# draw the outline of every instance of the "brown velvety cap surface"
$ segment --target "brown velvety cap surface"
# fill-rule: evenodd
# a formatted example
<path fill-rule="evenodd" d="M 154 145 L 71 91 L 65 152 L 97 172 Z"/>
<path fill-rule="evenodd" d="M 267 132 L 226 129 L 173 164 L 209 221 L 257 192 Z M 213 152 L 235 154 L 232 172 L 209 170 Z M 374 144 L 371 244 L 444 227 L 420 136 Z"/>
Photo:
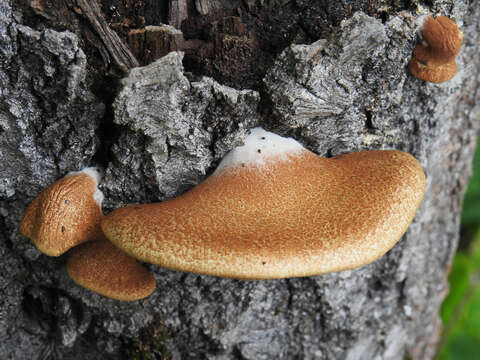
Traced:
<path fill-rule="evenodd" d="M 104 296 L 119 300 L 129 301 L 138 300 L 147 297 L 155 290 L 156 284 L 154 276 L 133 258 L 123 253 L 107 240 L 103 239 L 86 243 L 74 248 L 69 255 L 67 262 L 67 271 L 71 278 L 78 284 L 86 288 L 96 292 Z"/>
<path fill-rule="evenodd" d="M 462 42 L 463 36 L 456 23 L 452 20 L 444 16 L 440 16 L 436 18 L 428 17 L 425 22 L 422 32 L 426 44 L 419 44 L 415 47 L 412 58 L 409 64 L 409 71 L 416 77 L 422 80 L 437 83 L 447 81 L 454 77 L 457 71 L 457 65 L 454 60 L 460 49 Z"/>
<path fill-rule="evenodd" d="M 49 256 L 58 256 L 65 252 L 72 247 L 96 237 L 101 236 L 100 221 L 103 216 L 100 206 L 94 198 L 94 194 L 97 189 L 97 181 L 91 176 L 85 173 L 79 173 L 62 178 L 43 191 L 29 206 L 20 225 L 20 232 L 25 236 L 31 239 L 39 250 Z"/>
<path fill-rule="evenodd" d="M 422 32 L 423 37 L 429 46 L 426 47 L 419 44 L 414 54 L 416 59 L 428 65 L 441 64 L 451 61 L 456 57 L 462 44 L 463 36 L 456 23 L 452 20 L 444 16 L 440 16 L 436 18 L 428 17 L 425 22 Z"/>
<path fill-rule="evenodd" d="M 442 65 L 434 66 L 427 66 L 423 64 L 415 59 L 412 59 L 409 64 L 409 69 L 412 74 L 416 77 L 422 80 L 435 83 L 439 83 L 450 80 L 454 77 L 457 72 L 457 63 L 453 60 L 449 62 Z"/>
<path fill-rule="evenodd" d="M 118 247 L 138 259 L 168 268 L 204 274 L 245 279 L 260 279 L 308 276 L 358 267 L 373 261 L 387 252 L 405 232 L 422 200 L 425 187 L 425 176 L 419 163 L 409 154 L 398 151 L 375 151 L 354 153 L 330 159 L 322 158 L 308 151 L 301 151 L 289 160 L 272 162 L 264 166 L 236 166 L 223 169 L 180 197 L 161 203 L 142 205 L 131 205 L 114 211 L 102 220 L 102 228 L 106 236 Z"/>

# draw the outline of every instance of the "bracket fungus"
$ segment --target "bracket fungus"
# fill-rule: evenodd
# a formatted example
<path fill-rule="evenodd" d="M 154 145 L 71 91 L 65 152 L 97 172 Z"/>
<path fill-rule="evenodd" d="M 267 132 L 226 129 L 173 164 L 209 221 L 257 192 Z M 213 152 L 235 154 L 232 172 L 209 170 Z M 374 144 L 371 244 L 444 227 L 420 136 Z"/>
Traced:
<path fill-rule="evenodd" d="M 67 271 L 72 279 L 78 284 L 105 296 L 120 300 L 137 300 L 148 296 L 154 291 L 156 284 L 153 275 L 140 265 L 136 260 L 119 250 L 105 238 L 100 227 L 100 221 L 104 217 L 101 207 L 103 195 L 98 188 L 98 184 L 101 178 L 99 171 L 95 168 L 91 167 L 78 172 L 70 172 L 63 178 L 55 182 L 40 194 L 29 206 L 20 225 L 20 232 L 31 239 L 39 250 L 49 256 L 58 256 L 72 248 L 67 261 Z"/>
<path fill-rule="evenodd" d="M 459 52 L 462 42 L 463 36 L 456 23 L 452 20 L 444 16 L 440 16 L 436 18 L 428 17 L 425 21 L 422 31 L 424 42 L 417 45 L 414 50 L 412 59 L 409 64 L 409 71 L 416 77 L 423 80 L 436 83 L 444 82 L 453 78 L 457 71 L 457 66 L 455 58 Z"/>
<path fill-rule="evenodd" d="M 244 145 L 234 149 L 224 158 L 214 173 L 203 182 L 177 198 L 159 203 L 128 206 L 115 210 L 104 218 L 101 225 L 105 236 L 119 248 L 137 259 L 167 268 L 203 274 L 244 279 L 261 279 L 308 276 L 358 267 L 372 262 L 387 252 L 404 234 L 422 200 L 425 188 L 425 177 L 421 166 L 410 154 L 399 151 L 367 151 L 343 155 L 333 158 L 323 158 L 309 151 L 294 139 L 281 137 L 256 127 L 245 140 Z"/>
<path fill-rule="evenodd" d="M 103 236 L 100 227 L 100 221 L 103 216 L 101 205 L 104 196 L 97 187 L 101 177 L 99 172 L 96 168 L 90 167 L 78 172 L 70 172 L 63 178 L 55 182 L 34 199 L 28 207 L 20 224 L 20 232 L 33 241 L 38 250 L 49 256 L 59 256 L 71 248 L 89 240 Z"/>
<path fill-rule="evenodd" d="M 67 271 L 72 280 L 81 286 L 105 296 L 118 300 L 127 301 L 132 301 L 142 299 L 149 296 L 155 289 L 156 285 L 155 279 L 152 273 L 139 264 L 135 259 L 117 249 L 114 245 L 104 238 L 103 239 L 88 242 L 72 249 L 67 260 Z"/>

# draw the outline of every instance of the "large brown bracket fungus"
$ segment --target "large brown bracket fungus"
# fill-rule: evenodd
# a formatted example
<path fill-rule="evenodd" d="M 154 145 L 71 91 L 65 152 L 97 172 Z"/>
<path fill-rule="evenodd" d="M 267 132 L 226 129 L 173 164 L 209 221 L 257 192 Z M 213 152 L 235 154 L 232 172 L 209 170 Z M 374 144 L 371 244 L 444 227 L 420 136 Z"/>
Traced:
<path fill-rule="evenodd" d="M 118 247 L 135 258 L 171 269 L 211 275 L 244 279 L 261 279 L 308 276 L 358 267 L 372 262 L 387 252 L 404 234 L 422 200 L 425 188 L 425 176 L 419 163 L 409 154 L 399 151 L 366 151 L 329 158 L 323 158 L 305 149 L 297 141 L 255 128 L 246 139 L 244 145 L 233 150 L 224 158 L 213 175 L 197 186 L 179 197 L 165 202 L 142 205 L 131 205 L 115 210 L 104 218 L 101 225 L 106 236 Z"/>
<path fill-rule="evenodd" d="M 97 187 L 101 177 L 96 168 L 87 168 L 81 171 L 68 173 L 64 178 L 57 181 L 41 193 L 29 206 L 20 225 L 20 232 L 31 239 L 36 247 L 45 254 L 51 256 L 58 256 L 72 248 L 67 261 L 67 271 L 72 279 L 78 284 L 102 295 L 119 300 L 137 300 L 149 296 L 155 289 L 155 278 L 133 258 L 123 253 L 106 240 L 100 228 L 100 222 L 104 215 L 101 209 L 103 195 Z"/>
<path fill-rule="evenodd" d="M 443 82 L 452 79 L 457 71 L 457 66 L 455 58 L 459 52 L 462 42 L 463 36 L 456 23 L 452 20 L 444 16 L 440 16 L 436 18 L 428 17 L 425 22 L 423 27 L 422 34 L 424 42 L 417 45 L 414 50 L 412 59 L 409 64 L 409 69 L 412 74 L 418 78 L 427 81 L 437 83 Z"/>

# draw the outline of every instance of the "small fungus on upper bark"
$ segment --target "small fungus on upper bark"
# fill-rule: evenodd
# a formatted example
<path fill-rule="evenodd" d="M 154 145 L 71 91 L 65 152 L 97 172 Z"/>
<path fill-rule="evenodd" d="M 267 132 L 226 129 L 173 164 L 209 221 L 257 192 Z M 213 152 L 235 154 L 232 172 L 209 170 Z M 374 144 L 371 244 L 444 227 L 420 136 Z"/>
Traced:
<path fill-rule="evenodd" d="M 211 275 L 244 279 L 262 279 L 307 276 L 354 268 L 370 263 L 387 252 L 405 232 L 422 200 L 425 188 L 425 177 L 421 166 L 411 155 L 400 151 L 367 151 L 343 155 L 333 158 L 323 158 L 309 151 L 296 141 L 256 128 L 246 139 L 244 145 L 234 149 L 223 159 L 214 174 L 193 189 L 174 199 L 160 203 L 127 206 L 113 211 L 102 220 L 102 229 L 109 240 L 122 250 L 138 259 L 172 269 Z"/>
<path fill-rule="evenodd" d="M 100 227 L 100 220 L 104 217 L 100 206 L 104 196 L 97 188 L 101 176 L 96 168 L 87 168 L 78 172 L 72 172 L 54 183 L 37 196 L 28 207 L 20 224 L 20 232 L 25 236 L 31 239 L 37 249 L 49 256 L 59 256 L 71 248 L 89 240 L 103 236 Z"/>
<path fill-rule="evenodd" d="M 455 58 L 459 52 L 462 42 L 463 36 L 456 23 L 452 20 L 444 16 L 440 16 L 436 18 L 428 17 L 425 22 L 422 32 L 424 42 L 417 45 L 414 50 L 412 59 L 409 64 L 409 69 L 412 74 L 418 78 L 427 81 L 437 83 L 443 82 L 453 78 L 457 71 L 457 66 Z"/>

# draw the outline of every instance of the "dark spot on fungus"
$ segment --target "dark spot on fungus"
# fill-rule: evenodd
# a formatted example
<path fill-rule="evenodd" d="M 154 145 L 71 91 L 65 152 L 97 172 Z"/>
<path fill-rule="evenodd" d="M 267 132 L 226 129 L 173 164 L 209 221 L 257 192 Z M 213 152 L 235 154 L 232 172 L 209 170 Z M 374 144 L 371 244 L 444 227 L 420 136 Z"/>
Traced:
<path fill-rule="evenodd" d="M 266 262 L 264 261 L 263 260 L 262 265 L 266 265 Z"/>
<path fill-rule="evenodd" d="M 66 201 L 65 199 L 65 204 L 67 204 L 67 206 L 70 202 L 71 201 L 67 199 Z"/>
<path fill-rule="evenodd" d="M 64 233 L 66 230 L 65 226 L 62 226 L 61 228 L 61 232 Z"/>
<path fill-rule="evenodd" d="M 261 137 L 262 141 L 263 140 L 267 139 L 265 137 Z"/>
<path fill-rule="evenodd" d="M 257 152 L 260 153 L 261 153 L 261 149 L 258 149 Z"/>

